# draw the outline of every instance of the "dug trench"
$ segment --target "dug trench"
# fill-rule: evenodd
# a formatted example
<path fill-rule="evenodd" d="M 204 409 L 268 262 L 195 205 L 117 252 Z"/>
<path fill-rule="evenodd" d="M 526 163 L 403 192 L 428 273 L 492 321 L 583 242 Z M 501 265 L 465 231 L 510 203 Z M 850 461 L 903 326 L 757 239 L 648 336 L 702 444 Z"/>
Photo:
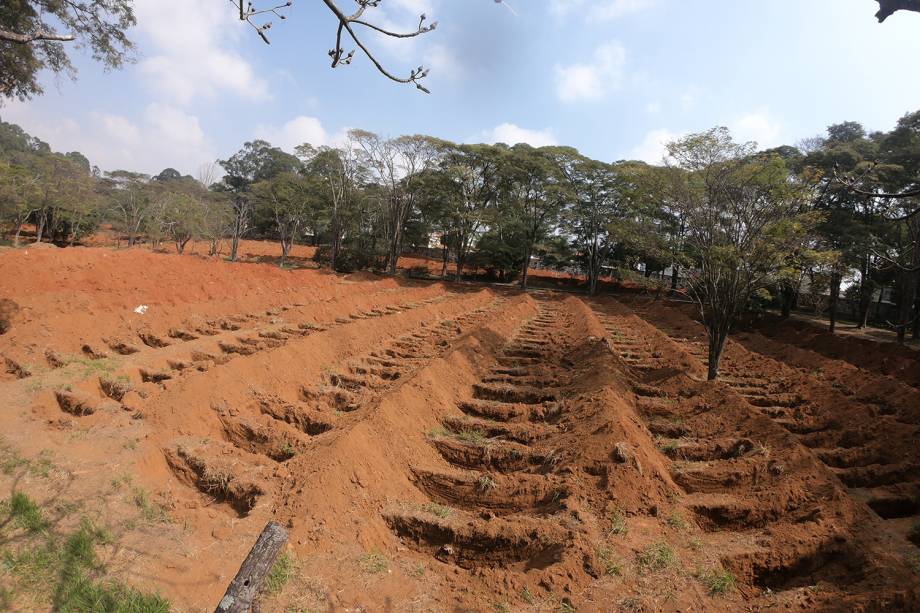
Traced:
<path fill-rule="evenodd" d="M 100 437 L 129 431 L 138 435 L 131 472 L 170 517 L 169 547 L 132 559 L 135 574 L 161 579 L 145 584 L 162 590 L 180 611 L 212 608 L 267 520 L 286 525 L 298 572 L 290 587 L 263 602 L 263 611 L 311 608 L 341 610 L 757 610 L 777 606 L 814 610 L 912 610 L 918 598 L 899 542 L 876 512 L 895 516 L 911 512 L 902 497 L 866 506 L 803 438 L 772 418 L 738 387 L 703 382 L 703 364 L 679 342 L 613 300 L 587 304 L 579 298 L 435 284 L 400 288 L 369 285 L 328 302 L 305 302 L 203 326 L 181 321 L 137 344 L 138 351 L 108 357 L 115 367 L 104 376 L 75 374 L 70 389 L 48 388 L 34 394 L 33 413 L 57 429 Z M 64 366 L 4 384 L 25 392 L 30 381 L 59 380 L 71 367 Z M 776 407 L 793 404 L 794 388 L 772 398 Z"/>
<path fill-rule="evenodd" d="M 909 541 L 907 527 L 917 523 L 916 449 L 905 438 L 917 416 L 906 409 L 885 415 L 816 376 L 746 349 L 741 342 L 729 341 L 723 358 L 721 383 L 706 382 L 705 336 L 702 327 L 685 314 L 654 301 L 631 300 L 631 308 L 611 298 L 594 303 L 615 348 L 636 379 L 637 406 L 664 453 L 670 458 L 673 480 L 685 492 L 680 503 L 694 514 L 709 540 L 722 551 L 721 563 L 747 584 L 763 591 L 757 602 L 766 605 L 780 602 L 826 610 L 912 610 L 918 606 L 915 576 L 916 544 Z"/>

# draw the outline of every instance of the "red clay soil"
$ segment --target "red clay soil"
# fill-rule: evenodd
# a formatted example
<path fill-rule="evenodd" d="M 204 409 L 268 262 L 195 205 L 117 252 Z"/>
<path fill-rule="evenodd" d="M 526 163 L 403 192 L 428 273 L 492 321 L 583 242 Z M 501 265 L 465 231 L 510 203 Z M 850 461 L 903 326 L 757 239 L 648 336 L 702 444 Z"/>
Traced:
<path fill-rule="evenodd" d="M 578 297 L 325 272 L 123 249 L 13 249 L 0 253 L 0 293 L 11 326 L 0 337 L 7 373 L 0 383 L 0 422 L 6 453 L 54 462 L 48 471 L 13 470 L 0 476 L 1 499 L 20 488 L 47 505 L 67 504 L 73 522 L 85 514 L 110 527 L 115 537 L 105 560 L 112 575 L 141 588 L 159 591 L 180 611 L 212 610 L 256 537 L 269 519 L 288 527 L 294 575 L 281 592 L 265 597 L 262 610 L 531 611 L 917 610 L 920 603 L 908 559 L 917 549 L 907 538 L 917 455 L 906 442 L 918 427 L 909 385 L 887 409 L 774 358 L 731 344 L 732 379 L 708 384 L 694 345 L 675 330 L 698 335 L 698 325 L 675 309 L 643 306 L 643 319 L 612 298 L 587 303 Z M 243 246 L 248 259 L 269 247 Z"/>

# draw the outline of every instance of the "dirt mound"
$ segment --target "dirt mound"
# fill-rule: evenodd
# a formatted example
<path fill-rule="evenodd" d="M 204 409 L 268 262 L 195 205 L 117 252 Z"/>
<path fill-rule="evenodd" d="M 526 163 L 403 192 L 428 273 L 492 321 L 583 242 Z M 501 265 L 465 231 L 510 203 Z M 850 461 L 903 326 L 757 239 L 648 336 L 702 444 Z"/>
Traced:
<path fill-rule="evenodd" d="M 698 324 L 678 311 L 663 306 L 600 300 L 588 305 L 578 297 L 318 272 L 125 250 L 5 251 L 0 289 L 22 308 L 0 346 L 8 372 L 1 383 L 4 483 L 106 524 L 118 538 L 105 562 L 131 585 L 159 591 L 179 610 L 211 610 L 266 521 L 280 521 L 290 532 L 291 577 L 287 586 L 264 602 L 263 610 L 614 610 L 909 609 L 918 604 L 908 560 L 917 547 L 913 525 L 918 510 L 915 389 L 883 375 L 853 370 L 857 367 L 752 332 L 729 343 L 724 381 L 707 384 Z"/>

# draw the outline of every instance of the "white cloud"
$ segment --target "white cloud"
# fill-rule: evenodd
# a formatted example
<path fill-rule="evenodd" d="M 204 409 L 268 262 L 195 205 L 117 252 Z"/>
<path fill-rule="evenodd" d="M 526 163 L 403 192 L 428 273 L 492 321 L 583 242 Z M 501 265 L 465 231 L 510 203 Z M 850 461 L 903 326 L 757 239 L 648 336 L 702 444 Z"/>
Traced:
<path fill-rule="evenodd" d="M 550 13 L 560 18 L 576 12 L 583 13 L 586 20 L 592 22 L 612 20 L 648 9 L 655 4 L 658 0 L 550 0 Z"/>
<path fill-rule="evenodd" d="M 644 161 L 650 164 L 661 164 L 668 153 L 665 145 L 683 136 L 665 129 L 656 129 L 647 133 L 642 142 L 629 152 L 627 159 Z"/>
<path fill-rule="evenodd" d="M 165 104 L 153 103 L 144 108 L 138 121 L 119 114 L 92 111 L 79 118 L 58 119 L 57 114 L 26 103 L 13 102 L 4 107 L 4 120 L 16 122 L 28 132 L 48 142 L 55 151 L 80 151 L 94 164 L 105 170 L 128 169 L 153 174 L 169 167 L 194 175 L 200 165 L 216 158 L 211 143 L 207 140 L 196 116 L 188 114 L 182 110 Z"/>
<path fill-rule="evenodd" d="M 658 114 L 662 109 L 662 105 L 660 101 L 657 100 L 649 102 L 646 106 L 646 111 L 651 114 Z"/>
<path fill-rule="evenodd" d="M 329 133 L 322 124 L 320 120 L 314 117 L 301 115 L 280 126 L 266 125 L 259 125 L 255 131 L 255 137 L 266 140 L 273 145 L 281 148 L 286 151 L 293 152 L 296 147 L 307 142 L 315 147 L 322 146 L 337 146 L 344 142 L 346 134 L 346 129 L 336 133 Z"/>
<path fill-rule="evenodd" d="M 735 140 L 741 142 L 754 141 L 763 149 L 781 145 L 784 130 L 781 122 L 772 118 L 768 109 L 760 109 L 743 115 L 728 124 Z"/>
<path fill-rule="evenodd" d="M 232 42 L 245 32 L 241 23 L 234 19 L 226 4 L 215 0 L 192 2 L 185 0 L 138 0 L 135 4 L 140 36 L 149 40 L 150 54 L 139 62 L 139 69 L 155 90 L 156 95 L 169 95 L 169 101 L 185 105 L 198 98 L 214 99 L 218 94 L 229 92 L 243 98 L 260 100 L 269 97 L 266 81 L 259 77 L 251 64 L 237 52 L 225 45 Z"/>
<path fill-rule="evenodd" d="M 515 124 L 505 122 L 490 130 L 484 131 L 469 140 L 474 142 L 497 143 L 504 143 L 510 145 L 525 143 L 535 147 L 549 146 L 559 144 L 551 129 L 535 130 L 520 127 Z"/>
<path fill-rule="evenodd" d="M 449 48 L 440 44 L 433 44 L 426 51 L 423 58 L 423 62 L 426 67 L 431 69 L 432 78 L 444 78 L 454 80 L 461 78 L 465 72 L 462 64 Z"/>
<path fill-rule="evenodd" d="M 566 103 L 587 100 L 598 100 L 604 98 L 609 92 L 618 88 L 622 80 L 626 61 L 626 50 L 618 41 L 610 41 L 598 47 L 594 54 L 593 63 L 578 63 L 566 66 L 556 65 L 555 70 L 557 98 Z"/>

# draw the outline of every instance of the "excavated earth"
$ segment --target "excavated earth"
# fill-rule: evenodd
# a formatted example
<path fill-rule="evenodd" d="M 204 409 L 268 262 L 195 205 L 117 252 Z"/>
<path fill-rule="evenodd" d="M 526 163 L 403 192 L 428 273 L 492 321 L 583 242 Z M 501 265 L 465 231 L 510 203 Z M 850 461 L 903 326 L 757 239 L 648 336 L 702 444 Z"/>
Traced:
<path fill-rule="evenodd" d="M 288 527 L 295 571 L 285 588 L 263 599 L 263 611 L 601 611 L 920 610 L 920 450 L 920 390 L 882 369 L 752 331 L 734 336 L 727 347 L 721 382 L 705 382 L 705 333 L 683 307 L 632 297 L 589 299 L 550 292 L 525 293 L 489 286 L 413 282 L 364 274 L 348 276 L 129 250 L 74 248 L 0 252 L 0 295 L 6 326 L 1 338 L 0 426 L 5 453 L 53 459 L 49 472 L 3 471 L 0 499 L 21 488 L 41 502 L 75 509 L 112 527 L 116 544 L 108 546 L 107 569 L 129 584 L 162 593 L 181 611 L 212 611 L 257 535 L 270 519 Z"/>

